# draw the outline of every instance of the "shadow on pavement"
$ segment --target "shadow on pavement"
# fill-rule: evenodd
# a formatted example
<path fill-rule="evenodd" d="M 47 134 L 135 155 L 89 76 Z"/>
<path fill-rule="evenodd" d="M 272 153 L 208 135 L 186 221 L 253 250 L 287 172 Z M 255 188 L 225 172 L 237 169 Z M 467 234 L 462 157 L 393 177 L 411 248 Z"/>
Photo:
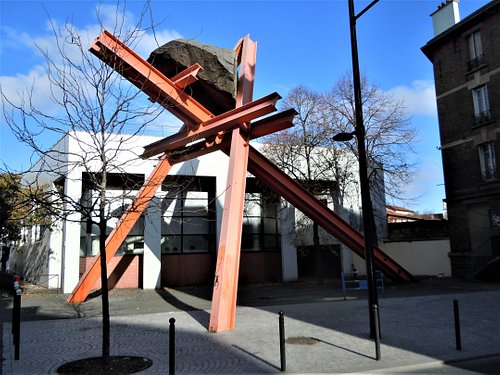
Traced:
<path fill-rule="evenodd" d="M 191 316 L 202 326 L 206 328 L 208 327 L 210 319 L 210 314 L 203 309 L 189 304 L 189 303 L 184 302 L 176 297 L 168 289 L 164 288 L 164 289 L 155 290 L 161 298 L 169 305 L 173 306 L 177 310 L 187 312 Z M 191 314 L 192 311 L 198 311 L 201 313 L 195 314 Z"/>
<path fill-rule="evenodd" d="M 484 347 L 500 348 L 499 309 L 498 293 L 500 289 L 500 283 L 483 283 L 444 279 L 426 279 L 417 284 L 395 284 L 387 283 L 384 295 L 379 298 L 381 318 L 382 346 L 382 358 L 394 348 L 438 359 L 455 351 L 454 344 L 452 301 L 457 293 L 461 293 L 460 299 L 462 328 L 462 340 L 465 352 Z M 295 321 L 294 326 L 304 331 L 287 330 L 287 336 L 302 335 L 311 337 L 322 344 L 363 360 L 374 359 L 354 343 L 368 340 L 368 309 L 365 290 L 348 294 L 348 301 L 344 301 L 339 282 L 333 281 L 318 285 L 314 282 L 305 281 L 287 284 L 243 285 L 239 287 L 238 306 L 246 306 L 269 312 L 274 316 L 280 310 L 284 311 L 286 321 Z M 123 316 L 130 315 L 184 311 L 197 322 L 198 328 L 216 341 L 226 335 L 212 335 L 207 332 L 211 302 L 212 287 L 166 288 L 157 291 L 130 289 L 117 289 L 110 291 L 110 299 L 112 323 Z M 23 296 L 22 321 L 100 317 L 100 299 L 92 299 L 80 304 L 65 304 L 65 294 L 47 293 L 28 293 Z M 262 372 L 275 372 L 278 367 L 258 353 L 249 352 L 244 346 L 233 344 L 231 355 L 252 357 L 265 367 L 259 368 Z M 5 291 L 0 299 L 0 317 L 2 322 L 10 322 L 12 297 Z M 345 338 L 330 338 L 316 334 L 325 329 L 335 331 Z M 458 369 L 467 369 L 467 361 L 449 363 Z M 246 322 L 236 320 L 236 327 L 245 326 Z M 306 308 L 301 304 L 314 304 Z M 213 345 L 209 339 L 205 345 Z M 202 340 L 206 340 L 205 335 L 201 333 Z M 137 328 L 144 330 L 146 325 Z M 274 322 L 266 323 L 274 326 Z"/>

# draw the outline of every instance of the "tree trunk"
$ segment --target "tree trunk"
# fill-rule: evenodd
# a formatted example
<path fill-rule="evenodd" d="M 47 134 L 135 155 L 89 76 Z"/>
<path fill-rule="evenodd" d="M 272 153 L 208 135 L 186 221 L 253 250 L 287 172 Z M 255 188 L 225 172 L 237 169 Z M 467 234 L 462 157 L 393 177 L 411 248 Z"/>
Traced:
<path fill-rule="evenodd" d="M 100 257 L 101 275 L 102 319 L 102 349 L 103 365 L 105 366 L 108 362 L 110 351 L 110 317 L 109 306 L 108 283 L 107 275 L 106 252 L 105 250 L 107 221 L 105 215 L 105 210 L 103 206 L 106 200 L 101 199 L 100 216 L 99 229 L 100 227 L 99 238 Z"/>
<path fill-rule="evenodd" d="M 321 255 L 321 250 L 319 236 L 319 227 L 318 225 L 315 221 L 313 224 L 313 231 L 314 251 L 313 256 L 315 273 L 318 285 L 319 284 L 323 284 L 322 268 Z"/>

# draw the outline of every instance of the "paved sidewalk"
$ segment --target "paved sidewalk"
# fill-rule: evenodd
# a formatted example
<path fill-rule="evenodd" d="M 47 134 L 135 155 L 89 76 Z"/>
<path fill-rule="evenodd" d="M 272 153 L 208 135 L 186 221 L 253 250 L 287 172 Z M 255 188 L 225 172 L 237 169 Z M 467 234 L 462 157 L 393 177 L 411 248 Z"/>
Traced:
<path fill-rule="evenodd" d="M 131 355 L 148 357 L 154 364 L 142 374 L 164 374 L 168 372 L 168 320 L 173 316 L 176 320 L 176 374 L 280 373 L 278 311 L 283 310 L 285 317 L 287 373 L 342 373 L 379 371 L 385 373 L 408 370 L 423 363 L 496 354 L 500 356 L 500 287 L 494 290 L 447 294 L 415 295 L 408 297 L 380 298 L 380 309 L 382 340 L 380 361 L 376 361 L 373 341 L 368 338 L 368 324 L 367 303 L 365 299 L 323 298 L 319 301 L 290 303 L 290 298 L 274 305 L 260 306 L 238 306 L 235 331 L 216 334 L 207 333 L 209 310 L 196 310 L 182 311 L 176 308 L 162 312 L 133 311 L 136 307 L 129 305 L 129 313 L 111 315 L 111 355 Z M 20 360 L 14 361 L 10 322 L 3 325 L 3 374 L 54 374 L 59 366 L 73 360 L 100 355 L 101 320 L 95 315 L 88 314 L 80 318 L 22 321 Z M 456 351 L 453 316 L 453 299 L 459 300 L 463 351 Z M 189 301 L 201 305 L 207 303 L 206 299 L 191 295 Z"/>

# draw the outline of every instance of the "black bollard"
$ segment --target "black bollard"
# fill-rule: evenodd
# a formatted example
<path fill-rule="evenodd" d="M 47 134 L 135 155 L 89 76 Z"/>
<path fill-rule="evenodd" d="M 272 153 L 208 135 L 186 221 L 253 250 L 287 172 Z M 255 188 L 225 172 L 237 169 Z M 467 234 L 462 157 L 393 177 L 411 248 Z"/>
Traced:
<path fill-rule="evenodd" d="M 376 360 L 380 360 L 381 356 L 380 349 L 380 330 L 379 321 L 380 323 L 378 306 L 374 303 L 372 306 L 372 321 L 374 322 L 375 338 L 375 342 Z"/>
<path fill-rule="evenodd" d="M 16 289 L 14 289 L 13 296 L 12 314 L 11 323 L 11 334 L 14 335 L 15 329 L 15 325 L 17 314 L 18 306 L 17 308 L 18 300 L 16 294 Z"/>
<path fill-rule="evenodd" d="M 19 361 L 20 351 L 20 325 L 21 317 L 20 319 L 21 305 L 21 290 L 17 289 L 14 296 L 13 317 L 12 325 L 13 327 L 13 341 L 15 352 L 14 359 Z"/>
<path fill-rule="evenodd" d="M 169 329 L 169 375 L 171 375 L 175 374 L 175 318 L 170 318 L 169 321 L 170 324 Z"/>
<path fill-rule="evenodd" d="M 456 300 L 453 300 L 454 310 L 454 316 L 455 330 L 456 346 L 456 350 L 462 350 L 461 340 L 460 325 L 459 311 L 458 300 L 454 299 Z"/>
<path fill-rule="evenodd" d="M 280 348 L 280 353 L 281 371 L 284 372 L 286 371 L 286 359 L 285 338 L 284 317 L 284 316 L 282 311 L 279 311 L 279 326 Z"/>

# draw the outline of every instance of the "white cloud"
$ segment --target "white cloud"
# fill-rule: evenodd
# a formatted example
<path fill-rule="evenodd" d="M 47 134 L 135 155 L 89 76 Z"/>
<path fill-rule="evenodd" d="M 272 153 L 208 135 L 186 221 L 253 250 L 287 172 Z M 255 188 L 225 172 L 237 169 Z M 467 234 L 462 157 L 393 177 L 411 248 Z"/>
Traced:
<path fill-rule="evenodd" d="M 174 39 L 182 38 L 182 35 L 177 32 L 173 30 L 163 30 L 154 33 L 156 34 L 149 33 L 142 35 L 135 48 L 133 49 L 142 57 L 147 59 L 151 53 L 157 48 Z"/>
<path fill-rule="evenodd" d="M 13 76 L 0 76 L 0 85 L 2 94 L 15 106 L 31 106 L 27 101 L 31 100 L 31 105 L 36 108 L 43 108 L 44 113 L 49 114 L 47 115 L 54 114 L 56 110 L 55 105 L 50 101 L 51 93 L 49 80 L 44 67 L 36 66 L 27 74 L 20 74 Z"/>
<path fill-rule="evenodd" d="M 402 101 L 406 107 L 407 112 L 411 115 L 436 115 L 437 111 L 436 106 L 436 99 L 434 85 L 433 81 L 425 80 L 415 80 L 410 87 L 408 86 L 398 86 L 386 91 L 395 98 Z"/>
<path fill-rule="evenodd" d="M 442 201 L 445 197 L 444 187 L 443 182 L 444 180 L 441 161 L 439 158 L 434 158 L 430 156 L 420 161 L 418 170 L 415 174 L 411 183 L 406 186 L 403 193 L 407 200 L 398 204 L 414 209 L 422 213 L 436 212 L 441 212 L 442 208 Z"/>
<path fill-rule="evenodd" d="M 87 25 L 83 28 L 79 28 L 69 23 L 61 23 L 55 19 L 47 22 L 45 29 L 38 35 L 21 32 L 11 28 L 2 27 L 2 53 L 8 53 L 14 50 L 16 58 L 23 58 L 27 61 L 33 61 L 33 65 L 22 73 L 0 76 L 0 86 L 2 94 L 14 104 L 19 105 L 26 100 L 28 91 L 34 107 L 49 115 L 55 115 L 61 108 L 51 100 L 51 95 L 61 96 L 57 92 L 57 88 L 51 87 L 44 56 L 48 56 L 57 67 L 62 67 L 61 56 L 61 50 L 64 50 L 65 56 L 80 66 L 82 59 L 82 52 L 86 53 L 96 37 L 102 33 L 102 26 L 97 23 Z M 160 29 L 153 34 L 141 31 L 137 33 L 137 38 L 132 48 L 145 59 L 157 47 L 173 39 L 180 38 L 180 34 L 174 30 Z M 101 5 L 100 10 L 101 21 L 104 27 L 125 34 L 135 29 L 137 21 L 131 12 L 117 13 L 116 7 L 108 5 Z M 81 49 L 74 44 L 70 43 L 68 29 L 73 31 L 73 36 L 78 36 Z M 54 31 L 59 34 L 58 38 L 54 35 Z M 121 25 L 116 26 L 116 22 L 122 22 Z M 97 59 L 91 55 L 90 59 Z"/>

